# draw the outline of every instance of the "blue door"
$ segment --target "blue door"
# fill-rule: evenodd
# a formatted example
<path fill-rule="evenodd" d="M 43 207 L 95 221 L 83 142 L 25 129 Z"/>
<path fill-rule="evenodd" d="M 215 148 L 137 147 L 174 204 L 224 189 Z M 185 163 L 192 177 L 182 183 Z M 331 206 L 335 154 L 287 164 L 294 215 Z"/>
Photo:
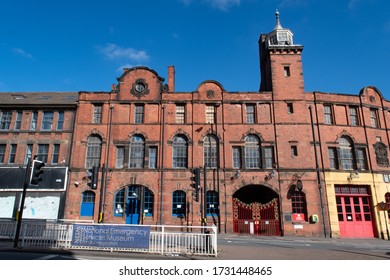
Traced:
<path fill-rule="evenodd" d="M 126 203 L 126 224 L 139 224 L 140 217 L 139 212 L 140 214 L 140 204 L 138 199 L 137 198 L 129 197 Z"/>
<path fill-rule="evenodd" d="M 84 192 L 83 192 L 81 208 L 80 209 L 80 216 L 85 217 L 93 217 L 94 215 L 95 197 L 95 193 L 91 191 L 86 191 Z"/>

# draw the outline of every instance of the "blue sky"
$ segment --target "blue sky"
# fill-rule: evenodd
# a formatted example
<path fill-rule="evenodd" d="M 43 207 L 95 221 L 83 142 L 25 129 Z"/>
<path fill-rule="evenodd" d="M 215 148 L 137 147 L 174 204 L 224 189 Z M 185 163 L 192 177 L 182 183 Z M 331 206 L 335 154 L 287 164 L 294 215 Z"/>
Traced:
<path fill-rule="evenodd" d="M 152 68 L 162 77 L 167 79 L 167 67 L 174 64 L 176 72 L 176 91 L 194 91 L 200 83 L 206 80 L 217 80 L 229 91 L 258 91 L 260 82 L 258 41 L 260 34 L 271 32 L 275 25 L 275 10 L 279 11 L 282 26 L 294 32 L 294 43 L 303 45 L 303 67 L 306 91 L 319 91 L 336 93 L 357 94 L 364 86 L 376 86 L 386 98 L 390 99 L 389 67 L 390 57 L 390 2 L 383 0 L 220 0 L 30 0 L 4 0 L 1 5 L 0 30 L 0 92 L 37 91 L 108 91 L 121 74 L 123 67 L 142 65 Z"/>

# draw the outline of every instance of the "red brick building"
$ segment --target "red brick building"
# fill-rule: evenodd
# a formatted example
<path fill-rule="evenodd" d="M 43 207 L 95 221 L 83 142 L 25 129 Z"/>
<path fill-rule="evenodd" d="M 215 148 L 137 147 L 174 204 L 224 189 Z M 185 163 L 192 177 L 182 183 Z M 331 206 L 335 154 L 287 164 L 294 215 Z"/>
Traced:
<path fill-rule="evenodd" d="M 204 223 L 217 225 L 219 231 L 264 235 L 292 235 L 344 237 L 373 237 L 388 238 L 390 191 L 390 173 L 388 156 L 390 104 L 376 87 L 368 86 L 355 95 L 334 94 L 305 91 L 302 64 L 303 45 L 295 44 L 291 30 L 282 27 L 276 13 L 276 27 L 270 33 L 261 35 L 259 41 L 261 78 L 260 89 L 255 92 L 229 92 L 217 81 L 204 81 L 192 92 L 175 92 L 175 68 L 169 65 L 167 81 L 152 69 L 145 67 L 127 68 L 109 92 L 79 92 L 70 156 L 67 195 L 64 218 L 108 223 L 198 225 Z M 192 177 L 195 169 L 200 169 L 200 190 L 194 188 Z M 93 167 L 97 167 L 96 182 L 90 182 Z"/>
<path fill-rule="evenodd" d="M 37 186 L 27 188 L 23 214 L 24 219 L 59 219 L 64 217 L 69 161 L 71 154 L 74 122 L 78 92 L 4 92 L 0 94 L 0 219 L 14 219 L 18 216 L 24 185 L 27 164 L 29 160 L 35 158 L 46 163 L 42 180 Z"/>

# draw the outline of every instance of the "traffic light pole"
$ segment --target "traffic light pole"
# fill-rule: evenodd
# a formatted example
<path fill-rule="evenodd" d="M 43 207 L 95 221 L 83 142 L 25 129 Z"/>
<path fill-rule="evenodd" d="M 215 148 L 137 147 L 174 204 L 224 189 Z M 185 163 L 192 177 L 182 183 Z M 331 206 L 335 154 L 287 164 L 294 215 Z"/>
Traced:
<path fill-rule="evenodd" d="M 206 203 L 207 197 L 207 167 L 205 163 L 204 165 L 204 180 L 203 193 L 202 198 L 203 196 L 203 202 L 202 219 L 202 226 L 207 226 L 207 201 Z M 203 230 L 206 231 L 206 229 Z"/>
<path fill-rule="evenodd" d="M 25 175 L 23 190 L 21 201 L 20 208 L 17 214 L 17 226 L 15 235 L 14 240 L 14 248 L 17 248 L 18 246 L 18 242 L 20 234 L 21 225 L 23 213 L 24 206 L 27 188 L 28 188 L 31 170 L 31 158 L 28 158 L 28 160 Z"/>

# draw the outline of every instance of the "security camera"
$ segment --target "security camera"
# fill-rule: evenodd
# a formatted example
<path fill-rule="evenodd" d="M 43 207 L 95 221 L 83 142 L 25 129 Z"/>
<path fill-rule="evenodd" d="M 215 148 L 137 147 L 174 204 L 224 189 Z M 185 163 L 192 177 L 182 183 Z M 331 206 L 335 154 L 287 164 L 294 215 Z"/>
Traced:
<path fill-rule="evenodd" d="M 80 183 L 76 181 L 75 183 L 74 183 L 77 188 L 80 184 Z"/>

